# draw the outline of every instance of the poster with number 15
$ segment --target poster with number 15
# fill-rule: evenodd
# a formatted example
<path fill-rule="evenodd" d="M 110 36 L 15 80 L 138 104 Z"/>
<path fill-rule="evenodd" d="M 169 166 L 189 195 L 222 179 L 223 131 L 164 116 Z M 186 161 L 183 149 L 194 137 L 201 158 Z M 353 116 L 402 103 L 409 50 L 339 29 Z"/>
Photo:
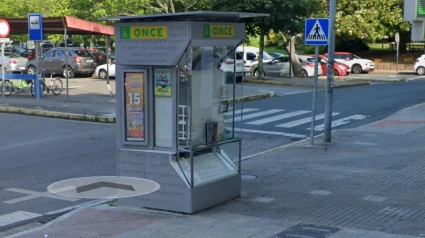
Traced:
<path fill-rule="evenodd" d="M 127 72 L 124 74 L 125 90 L 126 96 L 125 105 L 126 125 L 125 129 L 127 141 L 145 141 L 145 117 L 144 98 L 145 76 L 143 72 L 133 72 L 131 73 Z"/>

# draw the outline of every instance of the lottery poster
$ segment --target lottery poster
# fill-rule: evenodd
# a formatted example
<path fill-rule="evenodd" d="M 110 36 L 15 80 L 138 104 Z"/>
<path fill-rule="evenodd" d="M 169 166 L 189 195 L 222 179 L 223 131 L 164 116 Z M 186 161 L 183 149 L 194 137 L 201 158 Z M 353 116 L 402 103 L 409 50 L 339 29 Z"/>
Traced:
<path fill-rule="evenodd" d="M 154 72 L 155 88 L 155 96 L 160 96 L 171 97 L 172 93 L 171 70 L 170 68 L 155 68 Z"/>
<path fill-rule="evenodd" d="M 126 141 L 136 141 L 141 142 L 145 141 L 145 101 L 144 103 L 145 95 L 145 76 L 143 72 L 124 72 L 125 92 L 126 96 L 125 103 L 126 127 Z"/>

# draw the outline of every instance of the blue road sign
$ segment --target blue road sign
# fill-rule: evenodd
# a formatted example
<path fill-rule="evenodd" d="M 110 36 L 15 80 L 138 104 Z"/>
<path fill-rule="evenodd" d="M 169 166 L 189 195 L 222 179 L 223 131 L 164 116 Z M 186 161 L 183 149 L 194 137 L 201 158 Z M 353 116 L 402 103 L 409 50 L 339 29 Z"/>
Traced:
<path fill-rule="evenodd" d="M 42 15 L 40 14 L 29 14 L 28 17 L 28 24 L 29 36 L 29 40 L 36 41 L 42 41 L 43 39 L 43 28 Z"/>
<path fill-rule="evenodd" d="M 305 24 L 305 45 L 320 46 L 328 45 L 329 34 L 329 19 L 327 18 L 312 18 L 310 19 L 306 19 Z"/>

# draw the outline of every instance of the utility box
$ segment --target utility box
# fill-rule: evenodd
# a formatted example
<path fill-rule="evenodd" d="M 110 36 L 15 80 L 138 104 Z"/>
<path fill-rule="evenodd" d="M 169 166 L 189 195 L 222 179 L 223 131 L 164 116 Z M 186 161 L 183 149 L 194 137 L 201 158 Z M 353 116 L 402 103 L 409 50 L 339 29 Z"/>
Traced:
<path fill-rule="evenodd" d="M 144 178 L 158 182 L 161 187 L 158 191 L 144 196 L 118 199 L 118 203 L 185 213 L 192 213 L 225 202 L 241 195 L 241 148 L 240 129 L 234 127 L 235 116 L 240 115 L 242 110 L 235 102 L 235 79 L 230 83 L 225 83 L 230 71 L 223 70 L 223 65 L 233 58 L 233 64 L 239 64 L 234 60 L 236 47 L 242 44 L 245 38 L 245 19 L 269 16 L 267 14 L 224 12 L 206 12 L 202 11 L 166 14 L 114 17 L 102 19 L 115 21 L 116 72 L 118 176 Z M 233 77 L 236 65 L 233 65 Z"/>

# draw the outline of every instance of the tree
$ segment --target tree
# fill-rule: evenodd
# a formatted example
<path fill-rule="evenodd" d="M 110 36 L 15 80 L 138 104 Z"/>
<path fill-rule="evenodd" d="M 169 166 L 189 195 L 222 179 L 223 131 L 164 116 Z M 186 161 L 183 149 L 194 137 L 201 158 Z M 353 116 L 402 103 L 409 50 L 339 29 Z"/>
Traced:
<path fill-rule="evenodd" d="M 207 7 L 210 1 L 208 0 L 149 0 L 145 5 L 146 10 L 147 9 L 151 9 L 155 12 L 160 13 L 165 13 L 186 12 L 200 7 Z"/>
<path fill-rule="evenodd" d="M 373 42 L 386 36 L 393 37 L 397 31 L 402 36 L 408 36 L 411 24 L 403 20 L 403 0 L 361 0 L 357 1 L 345 0 L 338 0 L 337 4 L 336 23 L 336 36 L 350 36 L 354 38 L 367 39 L 371 40 Z M 401 49 L 405 49 L 406 37 L 401 37 Z"/>
<path fill-rule="evenodd" d="M 272 30 L 279 31 L 291 36 L 291 44 L 294 44 L 295 38 L 296 35 L 303 31 L 303 22 L 306 16 L 314 9 L 319 9 L 320 4 L 320 0 L 299 0 L 295 1 L 291 0 L 247 0 L 243 1 L 237 0 L 216 0 L 212 7 L 213 10 L 228 11 L 267 13 L 271 16 L 252 19 L 247 21 L 247 33 L 251 35 L 260 35 L 260 49 L 258 62 L 259 68 L 259 78 L 262 78 L 263 72 L 263 62 L 262 55 L 264 51 L 264 37 Z M 293 72 L 299 77 L 301 72 L 299 63 L 294 54 L 291 57 L 294 63 L 293 67 L 298 70 Z"/>

